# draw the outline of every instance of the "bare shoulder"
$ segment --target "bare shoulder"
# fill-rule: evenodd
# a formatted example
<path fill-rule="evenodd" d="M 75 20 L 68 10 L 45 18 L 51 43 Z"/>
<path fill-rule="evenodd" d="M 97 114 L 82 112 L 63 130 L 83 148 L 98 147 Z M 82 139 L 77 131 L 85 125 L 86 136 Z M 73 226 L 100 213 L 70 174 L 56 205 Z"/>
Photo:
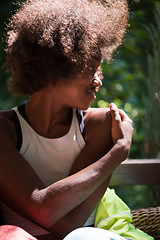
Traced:
<path fill-rule="evenodd" d="M 90 165 L 105 155 L 113 146 L 111 131 L 111 119 L 110 110 L 107 108 L 90 108 L 83 112 L 84 114 L 84 137 L 86 144 L 85 146 L 80 153 L 74 163 L 71 173 L 74 173 Z"/>
<path fill-rule="evenodd" d="M 85 111 L 84 112 L 84 121 L 86 125 L 88 121 L 91 122 L 95 123 L 99 124 L 97 123 L 102 123 L 104 122 L 109 124 L 111 123 L 111 119 L 110 112 L 109 108 L 90 108 Z"/>
<path fill-rule="evenodd" d="M 85 133 L 85 139 L 86 143 L 96 142 L 96 144 L 103 146 L 104 145 L 106 150 L 110 150 L 110 149 L 112 146 L 111 126 L 111 117 L 109 108 L 90 108 L 84 112 Z"/>

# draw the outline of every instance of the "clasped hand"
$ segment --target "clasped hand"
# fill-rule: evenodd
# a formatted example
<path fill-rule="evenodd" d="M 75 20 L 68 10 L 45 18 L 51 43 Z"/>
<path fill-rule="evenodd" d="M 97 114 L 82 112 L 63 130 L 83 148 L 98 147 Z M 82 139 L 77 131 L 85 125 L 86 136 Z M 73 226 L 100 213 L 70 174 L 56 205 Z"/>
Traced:
<path fill-rule="evenodd" d="M 129 153 L 131 145 L 133 132 L 133 123 L 131 119 L 128 116 L 123 110 L 119 110 L 114 103 L 111 103 L 110 106 L 110 110 L 112 121 L 112 126 L 111 131 L 112 135 L 112 139 L 114 146 L 117 142 L 121 142 L 125 147 L 125 150 Z"/>

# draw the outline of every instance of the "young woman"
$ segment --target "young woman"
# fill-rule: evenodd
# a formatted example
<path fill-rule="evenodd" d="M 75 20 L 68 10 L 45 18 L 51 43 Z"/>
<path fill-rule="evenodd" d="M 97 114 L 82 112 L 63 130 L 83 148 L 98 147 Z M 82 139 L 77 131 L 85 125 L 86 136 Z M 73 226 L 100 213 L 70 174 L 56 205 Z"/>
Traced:
<path fill-rule="evenodd" d="M 128 13 L 126 1 L 122 0 L 91 1 L 87 0 L 29 0 L 24 3 L 10 21 L 8 33 L 5 65 L 12 74 L 12 80 L 9 84 L 10 91 L 15 94 L 29 96 L 29 101 L 22 105 L 11 110 L 1 111 L 0 116 L 0 186 L 1 210 L 5 224 L 11 224 L 21 227 L 39 239 L 62 239 L 71 231 L 84 225 L 89 226 L 93 224 L 92 216 L 89 218 L 103 195 L 107 187 L 112 173 L 119 164 L 128 157 L 133 131 L 132 122 L 126 114 L 112 103 L 109 109 L 95 109 L 89 108 L 102 84 L 100 65 L 104 59 L 109 60 L 113 52 L 121 42 L 127 23 Z"/>

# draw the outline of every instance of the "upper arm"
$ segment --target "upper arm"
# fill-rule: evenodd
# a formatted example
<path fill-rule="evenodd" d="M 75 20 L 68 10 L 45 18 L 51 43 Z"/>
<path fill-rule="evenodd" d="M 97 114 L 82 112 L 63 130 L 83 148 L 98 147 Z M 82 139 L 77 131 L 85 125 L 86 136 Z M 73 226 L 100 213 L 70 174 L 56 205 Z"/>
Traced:
<path fill-rule="evenodd" d="M 42 189 L 43 185 L 38 177 L 34 171 L 23 157 L 19 153 L 16 149 L 14 138 L 11 130 L 11 126 L 10 121 L 0 116 L 0 199 L 9 206 L 16 211 L 22 214 L 32 218 L 36 206 L 32 200 L 32 194 L 36 188 Z"/>
<path fill-rule="evenodd" d="M 113 145 L 111 131 L 111 118 L 110 114 L 109 109 L 95 108 L 90 108 L 85 112 L 84 119 L 85 127 L 84 131 L 85 135 L 84 136 L 86 144 L 86 146 L 85 146 L 77 157 L 74 163 L 72 168 L 71 173 L 74 173 L 86 167 L 94 162 L 98 160 L 102 157 L 111 149 Z"/>
<path fill-rule="evenodd" d="M 113 144 L 112 142 L 111 129 L 111 118 L 109 109 L 105 108 L 90 108 L 86 113 L 84 118 L 85 124 L 85 140 L 88 145 L 91 145 L 91 147 L 94 147 L 97 152 L 101 155 L 103 156 L 105 154 L 110 150 Z"/>

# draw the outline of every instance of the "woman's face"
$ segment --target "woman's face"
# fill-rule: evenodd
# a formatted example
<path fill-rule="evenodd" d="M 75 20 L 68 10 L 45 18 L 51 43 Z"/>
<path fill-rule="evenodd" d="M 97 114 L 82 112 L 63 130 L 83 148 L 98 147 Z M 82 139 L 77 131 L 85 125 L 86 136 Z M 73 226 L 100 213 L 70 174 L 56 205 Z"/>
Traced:
<path fill-rule="evenodd" d="M 75 76 L 73 80 L 71 78 L 71 82 L 67 84 L 63 85 L 60 85 L 54 88 L 58 91 L 59 100 L 65 105 L 69 107 L 83 109 L 81 110 L 86 110 L 94 100 L 96 98 L 95 94 L 98 92 L 100 87 L 101 87 L 102 83 L 98 75 L 98 68 L 100 68 L 100 61 L 94 60 L 92 60 L 87 69 L 82 73 Z"/>

